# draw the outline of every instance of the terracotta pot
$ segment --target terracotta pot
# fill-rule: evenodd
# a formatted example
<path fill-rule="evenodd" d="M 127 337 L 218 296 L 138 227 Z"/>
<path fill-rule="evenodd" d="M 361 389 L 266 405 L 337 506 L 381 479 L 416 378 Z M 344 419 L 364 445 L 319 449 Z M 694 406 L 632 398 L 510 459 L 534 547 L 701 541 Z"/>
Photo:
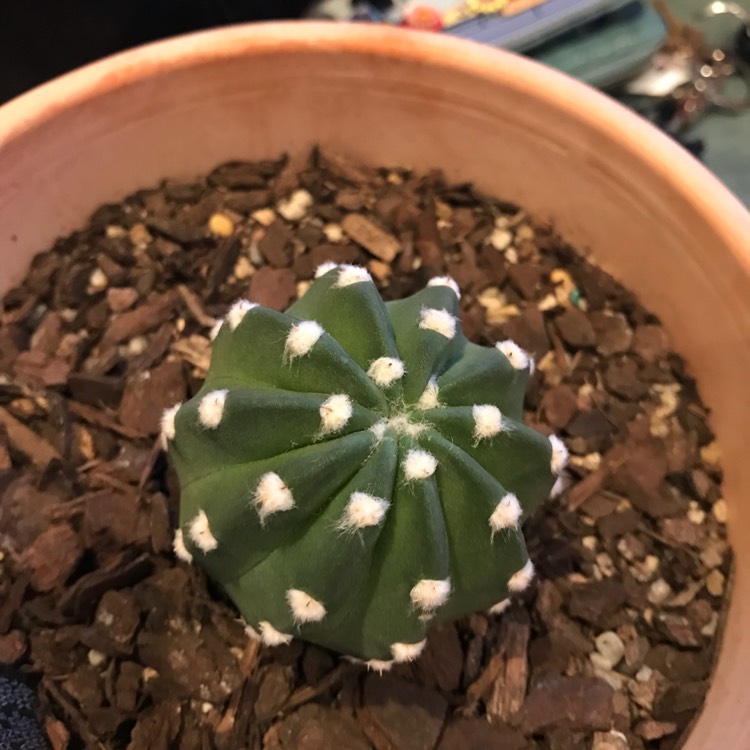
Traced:
<path fill-rule="evenodd" d="M 736 554 L 737 572 L 724 644 L 707 705 L 686 746 L 688 750 L 750 748 L 750 626 L 750 387 L 750 215 L 702 166 L 653 128 L 599 94 L 559 74 L 511 55 L 436 35 L 367 26 L 298 24 L 237 27 L 174 39 L 110 58 L 47 84 L 0 108 L 0 241 L 3 269 L 0 292 L 21 279 L 33 254 L 80 225 L 99 203 L 116 200 L 137 188 L 152 185 L 165 176 L 190 177 L 228 159 L 268 157 L 284 151 L 301 154 L 319 141 L 368 162 L 443 168 L 451 178 L 473 181 L 485 190 L 552 218 L 567 238 L 638 293 L 645 304 L 661 316 L 677 350 L 685 355 L 713 412 L 712 422 L 722 446 L 731 538 Z"/>

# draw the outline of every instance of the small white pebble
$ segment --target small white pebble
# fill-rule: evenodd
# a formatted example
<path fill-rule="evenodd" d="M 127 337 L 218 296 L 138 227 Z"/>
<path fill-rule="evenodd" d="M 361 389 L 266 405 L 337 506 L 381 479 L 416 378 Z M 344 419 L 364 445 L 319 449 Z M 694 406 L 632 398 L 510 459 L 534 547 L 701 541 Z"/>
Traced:
<path fill-rule="evenodd" d="M 437 461 L 433 455 L 426 451 L 419 449 L 413 449 L 408 452 L 402 464 L 405 477 L 409 481 L 426 479 L 434 473 L 437 467 Z"/>
<path fill-rule="evenodd" d="M 211 712 L 214 708 L 213 704 L 207 701 L 206 701 L 201 704 L 201 711 L 203 714 L 207 714 Z"/>
<path fill-rule="evenodd" d="M 293 615 L 296 622 L 318 622 L 324 619 L 327 611 L 324 605 L 319 601 L 315 599 L 305 592 L 298 589 L 289 589 L 286 593 L 286 598 Z"/>
<path fill-rule="evenodd" d="M 452 289 L 458 299 L 460 299 L 461 295 L 459 287 L 455 280 L 449 276 L 441 276 L 439 277 L 435 277 L 429 280 L 427 284 L 428 287 L 446 286 Z"/>
<path fill-rule="evenodd" d="M 278 213 L 285 219 L 292 222 L 300 221 L 306 214 L 308 210 L 313 204 L 314 201 L 312 196 L 306 189 L 297 189 L 288 198 L 280 201 L 277 206 Z"/>
<path fill-rule="evenodd" d="M 220 237 L 230 237 L 234 232 L 235 227 L 234 222 L 231 217 L 224 213 L 220 212 L 216 212 L 210 216 L 208 223 L 208 229 L 211 234 Z"/>
<path fill-rule="evenodd" d="M 506 611 L 511 604 L 511 599 L 507 598 L 494 605 L 488 610 L 490 614 L 499 615 Z"/>
<path fill-rule="evenodd" d="M 338 268 L 340 265 L 332 261 L 328 261 L 319 265 L 316 269 L 314 274 L 315 280 L 321 277 L 334 269 Z"/>
<path fill-rule="evenodd" d="M 418 408 L 423 409 L 428 409 L 437 408 L 439 405 L 439 390 L 436 379 L 433 375 L 430 379 L 419 399 L 417 403 Z"/>
<path fill-rule="evenodd" d="M 529 559 L 522 569 L 513 574 L 508 582 L 508 589 L 512 592 L 517 593 L 526 589 L 533 579 L 535 571 L 533 563 Z"/>
<path fill-rule="evenodd" d="M 269 472 L 260 477 L 254 500 L 262 523 L 269 514 L 291 510 L 295 504 L 292 492 L 279 475 L 273 472 Z"/>
<path fill-rule="evenodd" d="M 562 440 L 557 435 L 550 435 L 549 440 L 552 447 L 551 466 L 550 464 L 551 472 L 555 475 L 559 475 L 563 470 L 567 464 L 568 458 L 568 451 Z"/>
<path fill-rule="evenodd" d="M 543 312 L 549 311 L 554 309 L 559 306 L 559 302 L 555 295 L 551 294 L 547 294 L 544 298 L 537 303 L 537 309 Z"/>
<path fill-rule="evenodd" d="M 713 569 L 706 579 L 706 589 L 711 596 L 720 597 L 724 592 L 726 579 L 722 572 L 717 569 Z"/>
<path fill-rule="evenodd" d="M 338 244 L 344 240 L 344 232 L 340 224 L 334 223 L 328 223 L 323 228 L 324 234 L 328 242 Z"/>
<path fill-rule="evenodd" d="M 695 525 L 701 525 L 704 523 L 706 514 L 699 506 L 697 502 L 691 501 L 686 515 L 689 521 Z"/>
<path fill-rule="evenodd" d="M 585 548 L 591 551 L 595 551 L 598 545 L 598 541 L 597 537 L 593 536 L 587 536 L 582 538 L 581 542 L 584 547 Z"/>
<path fill-rule="evenodd" d="M 341 264 L 339 268 L 338 278 L 334 286 L 338 288 L 346 287 L 361 282 L 367 282 L 372 280 L 369 272 L 363 267 L 347 264 Z"/>
<path fill-rule="evenodd" d="M 472 414 L 474 422 L 474 428 L 473 433 L 474 437 L 477 442 L 494 437 L 501 432 L 503 428 L 502 417 L 500 410 L 495 406 L 490 404 L 483 404 L 472 406 Z"/>
<path fill-rule="evenodd" d="M 598 653 L 606 660 L 608 668 L 614 669 L 624 656 L 625 652 L 625 647 L 621 638 L 613 631 L 605 631 L 595 638 L 595 642 Z"/>
<path fill-rule="evenodd" d="M 344 394 L 337 394 L 329 397 L 321 406 L 319 410 L 321 418 L 321 433 L 325 435 L 335 432 L 343 428 L 352 416 L 353 408 L 350 398 Z"/>
<path fill-rule="evenodd" d="M 456 330 L 457 319 L 446 310 L 441 310 L 430 308 L 422 308 L 420 315 L 419 329 L 433 331 L 450 340 L 454 338 Z"/>
<path fill-rule="evenodd" d="M 387 357 L 382 357 L 373 361 L 368 368 L 367 374 L 379 387 L 384 388 L 389 386 L 401 378 L 405 373 L 405 367 L 403 362 L 399 359 Z"/>
<path fill-rule="evenodd" d="M 287 359 L 291 360 L 308 354 L 324 332 L 323 328 L 315 321 L 311 320 L 306 320 L 292 326 L 286 339 L 284 352 Z"/>
<path fill-rule="evenodd" d="M 489 241 L 492 247 L 499 251 L 505 251 L 510 245 L 513 239 L 512 233 L 506 229 L 500 228 L 495 228 L 490 236 Z"/>
<path fill-rule="evenodd" d="M 257 210 L 251 214 L 252 218 L 258 223 L 265 227 L 269 226 L 276 220 L 276 214 L 273 209 L 267 207 Z"/>
<path fill-rule="evenodd" d="M 142 671 L 142 678 L 144 683 L 147 683 L 155 678 L 159 677 L 159 672 L 151 667 L 145 667 Z"/>
<path fill-rule="evenodd" d="M 93 293 L 101 292 L 108 287 L 109 280 L 105 273 L 100 268 L 96 268 L 90 275 L 89 280 L 89 290 Z"/>
<path fill-rule="evenodd" d="M 176 415 L 182 405 L 179 403 L 163 411 L 160 422 L 162 446 L 164 450 L 167 450 L 169 441 L 174 440 L 176 432 L 175 427 L 175 421 Z"/>
<path fill-rule="evenodd" d="M 522 515 L 522 509 L 516 495 L 512 493 L 507 493 L 500 501 L 491 515 L 489 519 L 489 523 L 492 530 L 492 535 L 506 528 L 512 527 L 516 527 Z"/>
<path fill-rule="evenodd" d="M 356 491 L 351 494 L 343 515 L 338 527 L 343 530 L 360 529 L 380 524 L 387 512 L 390 505 L 389 501 L 363 492 Z"/>
<path fill-rule="evenodd" d="M 271 646 L 276 646 L 289 644 L 294 637 L 290 634 L 283 633 L 278 630 L 268 621 L 261 621 L 259 624 L 260 638 L 264 645 Z"/>
<path fill-rule="evenodd" d="M 144 336 L 136 336 L 129 340 L 126 346 L 126 351 L 128 356 L 137 356 L 143 353 L 146 349 L 148 345 L 148 339 Z"/>
<path fill-rule="evenodd" d="M 726 502 L 724 499 L 719 499 L 714 503 L 712 508 L 712 512 L 716 520 L 720 523 L 725 524 L 728 519 L 728 510 Z"/>
<path fill-rule="evenodd" d="M 711 617 L 708 623 L 701 628 L 701 634 L 706 637 L 712 638 L 715 634 L 718 626 L 719 618 L 719 612 L 712 612 Z"/>
<path fill-rule="evenodd" d="M 393 667 L 394 661 L 378 660 L 372 659 L 365 662 L 366 667 L 370 670 L 381 674 L 388 671 Z"/>
<path fill-rule="evenodd" d="M 252 276 L 255 272 L 255 268 L 245 255 L 240 256 L 235 264 L 233 272 L 234 276 L 239 280 L 243 280 Z"/>
<path fill-rule="evenodd" d="M 653 669 L 646 665 L 643 665 L 636 674 L 635 677 L 636 681 L 641 682 L 648 682 L 652 678 L 653 674 Z"/>
<path fill-rule="evenodd" d="M 413 605 L 426 612 L 431 612 L 443 605 L 447 600 L 451 592 L 451 582 L 449 578 L 444 579 L 422 579 L 410 590 L 410 597 Z"/>
<path fill-rule="evenodd" d="M 88 653 L 88 661 L 91 666 L 96 667 L 101 666 L 106 660 L 105 654 L 95 649 L 90 649 Z"/>
<path fill-rule="evenodd" d="M 173 543 L 173 549 L 177 558 L 186 563 L 192 563 L 193 557 L 185 545 L 184 541 L 184 537 L 182 529 L 178 528 L 175 532 Z"/>
<path fill-rule="evenodd" d="M 222 419 L 226 400 L 228 393 L 228 389 L 222 389 L 209 392 L 202 398 L 198 410 L 198 416 L 200 425 L 208 429 L 215 429 L 220 423 Z"/>
<path fill-rule="evenodd" d="M 258 306 L 256 303 L 253 303 L 246 299 L 239 299 L 230 308 L 227 314 L 226 319 L 229 324 L 232 331 L 235 331 L 244 318 L 247 313 Z"/>
<path fill-rule="evenodd" d="M 212 534 L 207 516 L 204 510 L 200 510 L 197 515 L 190 523 L 189 534 L 191 539 L 199 549 L 206 553 L 215 550 L 218 546 L 218 542 Z"/>
<path fill-rule="evenodd" d="M 504 255 L 506 260 L 511 264 L 518 264 L 518 254 L 517 250 L 513 247 L 508 247 L 505 251 Z"/>
<path fill-rule="evenodd" d="M 531 367 L 531 358 L 524 350 L 511 340 L 506 340 L 495 343 L 495 348 L 503 354 L 508 360 L 513 368 L 519 370 L 523 370 Z"/>
<path fill-rule="evenodd" d="M 412 661 L 419 657 L 426 645 L 426 639 L 417 643 L 412 644 L 402 643 L 393 643 L 390 648 L 396 663 Z"/>
<path fill-rule="evenodd" d="M 672 596 L 672 590 L 668 582 L 661 578 L 653 582 L 649 588 L 647 595 L 647 598 L 650 603 L 656 605 L 660 605 L 670 597 Z"/>
<path fill-rule="evenodd" d="M 610 578 L 614 576 L 617 571 L 611 556 L 607 552 L 602 552 L 596 555 L 596 562 L 597 568 L 603 577 Z"/>

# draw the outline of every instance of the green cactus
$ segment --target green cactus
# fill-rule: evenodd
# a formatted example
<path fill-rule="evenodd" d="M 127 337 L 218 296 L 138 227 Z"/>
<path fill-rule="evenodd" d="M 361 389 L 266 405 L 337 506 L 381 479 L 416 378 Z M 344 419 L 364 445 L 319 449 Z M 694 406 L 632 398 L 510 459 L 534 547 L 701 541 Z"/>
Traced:
<path fill-rule="evenodd" d="M 533 574 L 520 529 L 520 519 L 547 497 L 567 458 L 563 444 L 522 425 L 522 402 L 533 361 L 510 340 L 486 348 L 468 342 L 459 325 L 459 289 L 451 278 L 435 278 L 421 292 L 402 300 L 384 303 L 365 268 L 325 265 L 306 294 L 284 314 L 239 300 L 230 310 L 217 333 L 206 383 L 194 398 L 165 412 L 162 435 L 181 484 L 180 526 L 175 537 L 175 552 L 186 561 L 195 560 L 233 599 L 248 624 L 248 632 L 270 645 L 287 643 L 294 635 L 362 660 L 377 670 L 417 656 L 423 647 L 427 627 L 485 608 L 501 609 L 508 594 L 525 588 Z"/>

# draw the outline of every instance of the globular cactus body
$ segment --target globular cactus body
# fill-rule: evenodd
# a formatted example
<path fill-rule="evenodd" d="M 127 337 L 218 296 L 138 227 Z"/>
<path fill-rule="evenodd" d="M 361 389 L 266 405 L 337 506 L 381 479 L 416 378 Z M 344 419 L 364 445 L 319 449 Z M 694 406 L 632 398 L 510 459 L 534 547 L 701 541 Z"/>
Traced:
<path fill-rule="evenodd" d="M 483 348 L 467 341 L 459 325 L 459 291 L 451 279 L 436 279 L 414 296 L 385 304 L 364 268 L 336 266 L 323 272 L 302 299 L 283 314 L 242 301 L 235 304 L 217 333 L 206 383 L 192 400 L 164 414 L 164 439 L 181 485 L 180 525 L 174 545 L 180 557 L 198 562 L 229 594 L 254 633 L 273 646 L 297 636 L 364 660 L 377 670 L 419 654 L 429 625 L 491 607 L 526 585 L 532 574 L 519 524 L 548 495 L 566 457 L 561 442 L 543 436 L 521 423 L 523 397 L 533 362 L 510 341 Z"/>

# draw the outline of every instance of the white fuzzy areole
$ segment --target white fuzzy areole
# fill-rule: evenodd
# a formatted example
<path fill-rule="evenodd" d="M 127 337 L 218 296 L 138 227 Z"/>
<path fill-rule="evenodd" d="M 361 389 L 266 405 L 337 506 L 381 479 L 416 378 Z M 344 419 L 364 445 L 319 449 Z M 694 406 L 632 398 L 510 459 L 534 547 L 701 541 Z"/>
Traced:
<path fill-rule="evenodd" d="M 260 637 L 263 644 L 269 646 L 276 646 L 289 644 L 294 637 L 290 634 L 283 633 L 278 630 L 268 621 L 262 621 L 259 623 Z"/>
<path fill-rule="evenodd" d="M 211 341 L 214 341 L 218 335 L 221 329 L 224 322 L 222 319 L 217 319 L 214 323 L 209 333 L 209 337 Z"/>
<path fill-rule="evenodd" d="M 273 472 L 268 472 L 260 477 L 253 501 L 258 509 L 261 522 L 265 521 L 266 517 L 274 513 L 291 510 L 295 504 L 292 492 L 279 475 Z"/>
<path fill-rule="evenodd" d="M 247 313 L 258 306 L 256 303 L 253 303 L 246 299 L 239 299 L 230 308 L 226 316 L 226 319 L 229 324 L 232 331 L 235 331 L 244 318 Z"/>
<path fill-rule="evenodd" d="M 461 296 L 459 287 L 455 280 L 449 276 L 442 276 L 440 277 L 436 277 L 429 280 L 427 285 L 428 287 L 443 286 L 449 287 L 456 295 L 459 300 Z"/>
<path fill-rule="evenodd" d="M 180 560 L 189 564 L 193 562 L 193 557 L 185 545 L 184 540 L 183 530 L 179 528 L 175 532 L 173 543 L 173 549 L 177 558 Z"/>
<path fill-rule="evenodd" d="M 314 276 L 316 280 L 317 279 L 323 276 L 332 270 L 339 267 L 338 263 L 331 261 L 327 261 L 317 266 Z"/>
<path fill-rule="evenodd" d="M 555 435 L 550 435 L 549 438 L 552 448 L 551 464 L 550 467 L 553 474 L 558 475 L 561 473 L 567 464 L 569 455 L 567 448 L 561 439 Z"/>
<path fill-rule="evenodd" d="M 412 449 L 407 454 L 402 464 L 406 479 L 410 481 L 415 480 L 423 480 L 434 474 L 437 467 L 437 461 L 433 455 L 426 451 L 419 449 Z"/>
<path fill-rule="evenodd" d="M 501 342 L 497 342 L 495 346 L 502 354 L 504 354 L 514 369 L 521 370 L 532 367 L 532 361 L 530 356 L 519 346 L 511 340 L 506 340 Z"/>
<path fill-rule="evenodd" d="M 382 357 L 373 361 L 370 365 L 367 372 L 368 376 L 381 388 L 388 387 L 403 376 L 405 372 L 404 362 L 399 359 L 387 357 Z"/>
<path fill-rule="evenodd" d="M 359 266 L 348 264 L 341 264 L 339 268 L 338 278 L 334 286 L 338 288 L 346 287 L 356 283 L 371 281 L 371 274 L 364 268 Z"/>
<path fill-rule="evenodd" d="M 426 645 L 426 639 L 414 644 L 402 643 L 393 643 L 390 647 L 395 663 L 412 661 L 419 657 Z"/>
<path fill-rule="evenodd" d="M 511 599 L 505 599 L 492 606 L 489 610 L 489 614 L 498 615 L 502 614 L 511 604 Z"/>
<path fill-rule="evenodd" d="M 384 419 L 381 419 L 372 426 L 370 430 L 375 436 L 377 441 L 380 442 L 383 438 L 388 427 L 388 421 Z"/>
<path fill-rule="evenodd" d="M 507 528 L 517 526 L 522 514 L 522 509 L 516 495 L 512 493 L 507 493 L 499 502 L 489 519 L 489 523 L 493 534 Z"/>
<path fill-rule="evenodd" d="M 390 502 L 386 499 L 371 495 L 364 492 L 356 491 L 351 494 L 339 526 L 343 530 L 350 530 L 361 529 L 380 524 L 390 507 Z"/>
<path fill-rule="evenodd" d="M 228 393 L 227 389 L 210 391 L 201 400 L 198 410 L 198 416 L 201 426 L 208 429 L 216 429 L 222 420 L 225 404 Z"/>
<path fill-rule="evenodd" d="M 218 546 L 218 542 L 211 532 L 209 522 L 205 511 L 200 510 L 195 518 L 190 523 L 189 534 L 191 539 L 199 549 L 206 553 L 215 550 Z"/>
<path fill-rule="evenodd" d="M 368 669 L 376 672 L 381 675 L 385 672 L 390 671 L 393 666 L 394 661 L 379 660 L 373 659 L 365 662 L 366 666 Z"/>
<path fill-rule="evenodd" d="M 503 428 L 501 412 L 497 406 L 491 404 L 473 405 L 472 412 L 474 423 L 474 437 L 477 442 L 494 437 L 501 432 Z"/>
<path fill-rule="evenodd" d="M 169 441 L 174 440 L 176 432 L 175 431 L 175 421 L 176 415 L 182 404 L 178 403 L 164 411 L 160 420 L 162 449 L 167 450 Z"/>
<path fill-rule="evenodd" d="M 564 476 L 560 474 L 557 478 L 550 492 L 550 497 L 553 499 L 558 498 L 565 491 L 567 487 L 567 483 Z"/>
<path fill-rule="evenodd" d="M 257 642 L 261 641 L 261 636 L 259 632 L 254 629 L 251 625 L 247 624 L 245 627 L 245 633 L 251 641 Z"/>
<path fill-rule="evenodd" d="M 307 355 L 325 331 L 316 321 L 308 320 L 296 324 L 291 327 L 286 339 L 284 353 L 286 359 L 290 360 Z"/>
<path fill-rule="evenodd" d="M 529 559 L 523 568 L 512 575 L 508 582 L 508 589 L 512 592 L 517 593 L 526 589 L 529 585 L 534 577 L 535 571 L 533 563 Z"/>
<path fill-rule="evenodd" d="M 416 405 L 421 409 L 428 409 L 437 408 L 439 405 L 439 388 L 437 383 L 437 379 L 434 376 L 429 379 L 428 383 L 420 397 Z"/>
<path fill-rule="evenodd" d="M 433 331 L 450 340 L 454 338 L 456 331 L 457 322 L 455 317 L 446 310 L 440 310 L 432 308 L 423 308 L 420 313 L 420 320 L 419 325 L 420 329 Z"/>
<path fill-rule="evenodd" d="M 307 622 L 319 622 L 324 619 L 327 613 L 325 606 L 319 601 L 315 599 L 304 591 L 297 589 L 289 589 L 286 593 L 286 598 L 293 615 L 296 622 L 306 623 Z"/>
<path fill-rule="evenodd" d="M 329 397 L 321 406 L 319 410 L 321 418 L 321 433 L 325 435 L 335 432 L 343 428 L 352 416 L 353 409 L 351 400 L 346 394 L 337 394 Z"/>
<path fill-rule="evenodd" d="M 451 592 L 451 582 L 449 577 L 445 579 L 422 579 L 410 590 L 410 597 L 413 605 L 424 611 L 431 612 L 444 604 L 447 600 Z"/>

